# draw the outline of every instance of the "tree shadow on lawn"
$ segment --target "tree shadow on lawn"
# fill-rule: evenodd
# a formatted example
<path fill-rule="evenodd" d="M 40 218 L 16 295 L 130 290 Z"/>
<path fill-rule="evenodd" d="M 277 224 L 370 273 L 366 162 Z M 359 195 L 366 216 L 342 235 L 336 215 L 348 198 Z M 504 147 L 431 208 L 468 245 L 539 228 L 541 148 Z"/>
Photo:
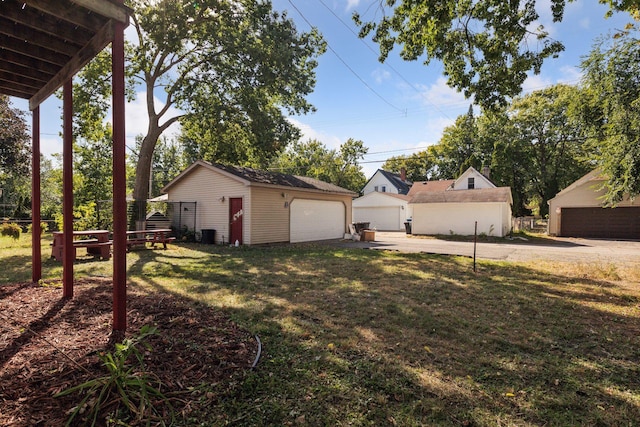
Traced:
<path fill-rule="evenodd" d="M 3 264 L 2 273 L 0 273 L 0 285 L 8 283 L 15 283 L 17 278 L 25 278 L 17 281 L 21 281 L 26 280 L 31 278 L 31 256 L 12 255 L 14 256 L 3 257 L 2 260 Z"/>
<path fill-rule="evenodd" d="M 614 282 L 542 272 L 520 265 L 479 262 L 479 273 L 473 274 L 468 258 L 331 249 L 313 246 L 272 248 L 236 249 L 192 245 L 197 254 L 185 264 L 178 253 L 154 251 L 129 272 L 157 290 L 179 293 L 223 310 L 262 338 L 265 352 L 258 369 L 223 393 L 213 406 L 239 424 L 305 422 L 311 424 L 367 423 L 496 425 L 501 424 L 627 424 L 639 418 L 639 294 L 619 293 Z"/>

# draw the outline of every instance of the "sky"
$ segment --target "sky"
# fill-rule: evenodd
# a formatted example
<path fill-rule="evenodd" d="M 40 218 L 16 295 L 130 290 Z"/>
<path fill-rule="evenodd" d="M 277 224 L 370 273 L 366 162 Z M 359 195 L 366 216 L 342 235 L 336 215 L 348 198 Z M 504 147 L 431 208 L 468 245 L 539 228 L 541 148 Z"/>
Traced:
<path fill-rule="evenodd" d="M 311 25 L 319 29 L 328 44 L 327 52 L 318 59 L 316 90 L 307 99 L 318 109 L 314 113 L 289 118 L 303 131 L 303 140 L 317 139 L 330 149 L 336 149 L 350 138 L 363 141 L 369 152 L 360 164 L 368 179 L 390 156 L 409 155 L 439 141 L 444 128 L 453 124 L 457 117 L 467 112 L 471 101 L 447 86 L 442 74 L 443 68 L 441 62 L 433 61 L 428 67 L 421 61 L 406 62 L 400 59 L 397 48 L 391 52 L 385 64 L 378 61 L 378 46 L 369 40 L 360 40 L 351 17 L 356 10 L 366 19 L 374 18 L 380 0 L 273 0 L 274 9 L 287 12 L 287 16 L 295 21 L 298 32 L 309 32 Z M 567 5 L 563 22 L 555 24 L 551 22 L 549 0 L 537 0 L 540 21 L 553 38 L 563 42 L 566 50 L 556 59 L 547 59 L 539 75 L 531 75 L 524 84 L 525 93 L 559 83 L 578 84 L 580 77 L 579 63 L 582 57 L 588 54 L 595 38 L 621 28 L 631 20 L 627 14 L 617 14 L 607 20 L 604 16 L 607 9 L 594 0 L 572 2 Z M 41 105 L 41 148 L 44 155 L 62 152 L 62 144 L 59 135 L 62 126 L 60 101 L 52 96 Z M 135 136 L 144 132 L 147 124 L 144 107 L 144 93 L 140 92 L 137 99 L 126 107 L 127 146 L 132 147 Z M 13 98 L 13 106 L 28 111 L 27 101 Z"/>

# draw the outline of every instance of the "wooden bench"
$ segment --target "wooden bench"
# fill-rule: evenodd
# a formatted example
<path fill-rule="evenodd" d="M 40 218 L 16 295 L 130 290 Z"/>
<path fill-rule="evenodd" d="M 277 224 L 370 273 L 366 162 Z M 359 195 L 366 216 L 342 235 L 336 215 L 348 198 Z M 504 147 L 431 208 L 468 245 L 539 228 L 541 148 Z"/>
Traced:
<path fill-rule="evenodd" d="M 167 244 L 176 240 L 176 238 L 168 235 L 173 231 L 170 229 L 152 229 L 148 230 L 143 230 L 127 231 L 127 251 L 136 246 L 146 246 L 147 243 L 151 243 L 153 249 L 156 244 L 162 244 L 164 249 L 167 249 Z"/>
<path fill-rule="evenodd" d="M 74 240 L 73 242 L 74 246 L 79 247 L 85 247 L 86 245 L 90 245 L 94 243 L 98 243 L 99 242 L 98 239 L 82 239 L 78 240 Z"/>
<path fill-rule="evenodd" d="M 105 230 L 88 230 L 84 231 L 73 231 L 73 241 L 74 253 L 73 258 L 76 259 L 78 248 L 86 248 L 88 254 L 101 257 L 102 259 L 107 260 L 111 258 L 111 248 L 112 242 L 109 238 L 109 232 Z M 64 252 L 63 249 L 64 240 L 63 233 L 59 232 L 53 232 L 54 238 L 52 245 L 52 257 L 59 261 L 62 261 Z M 87 235 L 89 238 L 84 239 L 75 237 L 82 237 Z"/>

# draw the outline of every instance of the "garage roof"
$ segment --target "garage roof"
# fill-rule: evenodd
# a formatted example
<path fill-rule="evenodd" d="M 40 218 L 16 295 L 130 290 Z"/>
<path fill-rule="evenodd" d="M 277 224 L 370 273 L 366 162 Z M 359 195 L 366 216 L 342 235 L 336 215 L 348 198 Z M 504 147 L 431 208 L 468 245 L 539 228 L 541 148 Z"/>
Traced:
<path fill-rule="evenodd" d="M 454 190 L 430 192 L 419 192 L 411 199 L 410 203 L 488 203 L 503 202 L 512 203 L 511 187 L 498 187 L 496 188 L 490 188 L 466 190 Z"/>
<path fill-rule="evenodd" d="M 581 186 L 585 184 L 590 184 L 594 185 L 597 184 L 601 184 L 605 178 L 600 168 L 596 168 L 585 175 L 565 188 L 555 195 L 555 197 L 549 200 L 548 203 L 560 196 L 572 191 Z"/>
<path fill-rule="evenodd" d="M 2 0 L 0 15 L 0 94 L 29 99 L 29 106 L 32 110 L 48 97 L 113 40 L 115 22 L 128 23 L 129 9 L 122 5 L 108 0 L 58 0 L 54 1 L 42 0 Z"/>
<path fill-rule="evenodd" d="M 317 191 L 330 193 L 347 194 L 353 196 L 357 194 L 349 190 L 323 181 L 308 177 L 298 176 L 267 171 L 244 167 L 217 164 L 213 164 L 205 161 L 200 160 L 195 162 L 162 189 L 165 192 L 177 182 L 183 179 L 195 168 L 200 167 L 221 171 L 227 175 L 233 177 L 242 181 L 249 185 L 254 184 Z"/>
<path fill-rule="evenodd" d="M 429 192 L 435 192 L 447 190 L 448 188 L 452 187 L 456 180 L 450 179 L 452 180 L 441 180 L 423 181 L 414 183 L 408 193 L 409 196 L 413 196 L 418 193 L 426 191 Z"/>

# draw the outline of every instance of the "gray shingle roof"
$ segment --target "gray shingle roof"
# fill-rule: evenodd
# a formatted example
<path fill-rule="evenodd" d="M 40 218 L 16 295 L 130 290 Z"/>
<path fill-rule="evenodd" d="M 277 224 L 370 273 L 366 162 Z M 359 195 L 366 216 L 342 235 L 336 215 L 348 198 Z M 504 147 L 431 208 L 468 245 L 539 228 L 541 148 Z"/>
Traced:
<path fill-rule="evenodd" d="M 253 183 L 305 189 L 335 193 L 341 193 L 355 195 L 352 191 L 327 182 L 312 178 L 267 171 L 244 167 L 216 164 L 211 165 L 245 180 Z"/>
<path fill-rule="evenodd" d="M 411 188 L 412 182 L 410 181 L 402 181 L 400 175 L 396 174 L 380 169 L 379 170 L 387 179 L 393 185 L 397 188 L 399 194 L 407 194 Z"/>
<path fill-rule="evenodd" d="M 510 187 L 499 187 L 497 188 L 492 188 L 465 190 L 457 190 L 426 192 L 419 192 L 412 198 L 410 203 L 471 203 L 504 202 L 511 203 L 512 199 Z"/>

